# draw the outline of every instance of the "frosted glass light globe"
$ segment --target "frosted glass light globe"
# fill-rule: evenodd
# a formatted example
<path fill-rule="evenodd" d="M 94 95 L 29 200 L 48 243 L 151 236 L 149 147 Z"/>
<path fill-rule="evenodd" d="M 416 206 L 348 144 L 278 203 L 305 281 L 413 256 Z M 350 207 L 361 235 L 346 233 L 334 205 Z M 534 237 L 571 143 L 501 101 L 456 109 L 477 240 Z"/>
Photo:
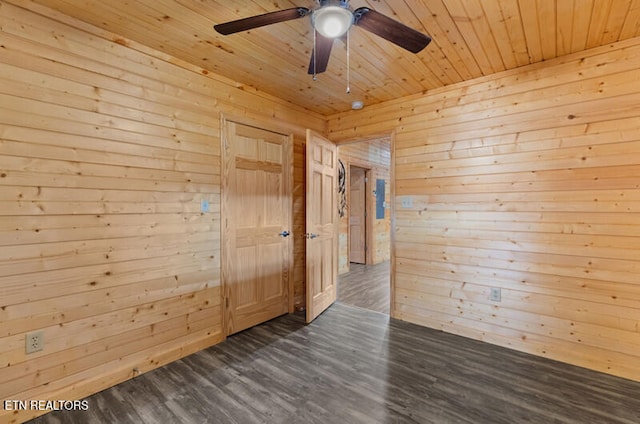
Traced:
<path fill-rule="evenodd" d="M 328 6 L 317 10 L 312 15 L 314 28 L 323 36 L 329 38 L 333 38 L 340 37 L 348 31 L 353 22 L 353 15 L 351 11 L 345 8 L 336 6 Z"/>

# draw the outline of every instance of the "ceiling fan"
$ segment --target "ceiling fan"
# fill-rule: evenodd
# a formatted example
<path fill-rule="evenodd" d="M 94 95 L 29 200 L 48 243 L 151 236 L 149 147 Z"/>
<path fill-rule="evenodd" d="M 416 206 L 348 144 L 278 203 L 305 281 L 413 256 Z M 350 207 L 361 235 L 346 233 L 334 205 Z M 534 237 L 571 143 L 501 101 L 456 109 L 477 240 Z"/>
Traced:
<path fill-rule="evenodd" d="M 301 18 L 311 14 L 311 20 L 314 30 L 314 47 L 308 73 L 314 75 L 326 71 L 334 39 L 347 34 L 352 25 L 358 26 L 395 44 L 413 53 L 418 53 L 430 43 L 430 37 L 367 7 L 362 7 L 352 10 L 349 5 L 349 0 L 318 0 L 319 6 L 313 10 L 303 7 L 296 7 L 254 16 L 215 25 L 214 29 L 221 34 L 227 35 L 268 25 Z"/>

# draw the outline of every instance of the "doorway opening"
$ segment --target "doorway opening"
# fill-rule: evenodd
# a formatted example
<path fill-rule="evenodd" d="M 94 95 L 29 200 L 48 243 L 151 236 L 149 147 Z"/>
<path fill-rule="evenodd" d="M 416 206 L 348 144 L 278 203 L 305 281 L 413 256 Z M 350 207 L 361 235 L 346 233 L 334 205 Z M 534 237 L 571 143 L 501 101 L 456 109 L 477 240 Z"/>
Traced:
<path fill-rule="evenodd" d="M 352 165 L 351 164 L 349 172 L 349 202 L 348 209 L 349 213 L 348 224 L 348 244 L 349 248 L 348 257 L 350 264 L 364 264 L 371 263 L 371 255 L 367 256 L 368 247 L 371 243 L 368 240 L 371 230 L 367 228 L 368 224 L 367 216 L 371 214 L 367 200 L 369 181 L 371 170 Z"/>
<path fill-rule="evenodd" d="M 338 156 L 345 168 L 345 209 L 340 220 L 338 298 L 340 302 L 384 313 L 390 315 L 391 297 L 391 172 L 391 136 L 362 140 L 339 145 Z"/>

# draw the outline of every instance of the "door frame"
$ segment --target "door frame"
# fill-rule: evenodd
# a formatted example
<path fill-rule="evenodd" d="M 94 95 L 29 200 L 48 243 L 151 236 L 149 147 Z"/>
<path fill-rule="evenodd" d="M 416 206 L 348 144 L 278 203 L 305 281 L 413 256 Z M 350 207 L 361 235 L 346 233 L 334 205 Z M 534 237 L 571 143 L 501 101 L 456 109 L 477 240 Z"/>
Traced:
<path fill-rule="evenodd" d="M 396 130 L 393 129 L 386 133 L 363 136 L 353 139 L 349 139 L 334 143 L 338 146 L 338 152 L 340 146 L 362 142 L 372 141 L 376 139 L 389 137 L 390 141 L 390 180 L 389 184 L 390 208 L 390 302 L 390 312 L 389 316 L 393 318 L 397 318 L 395 307 L 395 288 L 396 254 L 396 184 L 395 172 L 396 144 Z M 346 172 L 349 173 L 351 162 L 345 164 Z M 359 166 L 355 160 L 352 164 Z M 367 168 L 368 166 L 361 166 Z"/>
<path fill-rule="evenodd" d="M 229 209 L 228 170 L 228 156 L 226 152 L 228 144 L 227 123 L 232 122 L 246 126 L 250 126 L 280 134 L 289 139 L 288 147 L 285 153 L 288 166 L 287 172 L 285 172 L 285 187 L 289 195 L 287 206 L 289 213 L 289 231 L 293 232 L 293 208 L 294 134 L 283 125 L 279 125 L 268 119 L 258 119 L 230 114 L 220 113 L 220 151 L 221 155 L 220 166 L 220 197 L 221 201 L 220 210 L 220 233 L 221 237 L 220 248 L 220 300 L 222 320 L 222 330 L 225 338 L 229 335 L 228 314 L 228 298 L 229 288 L 228 283 L 230 266 L 228 254 L 230 238 L 224 224 Z M 294 289 L 293 274 L 294 246 L 292 234 L 288 248 L 289 259 L 286 269 L 288 276 L 287 286 L 288 300 L 288 313 L 294 312 Z"/>

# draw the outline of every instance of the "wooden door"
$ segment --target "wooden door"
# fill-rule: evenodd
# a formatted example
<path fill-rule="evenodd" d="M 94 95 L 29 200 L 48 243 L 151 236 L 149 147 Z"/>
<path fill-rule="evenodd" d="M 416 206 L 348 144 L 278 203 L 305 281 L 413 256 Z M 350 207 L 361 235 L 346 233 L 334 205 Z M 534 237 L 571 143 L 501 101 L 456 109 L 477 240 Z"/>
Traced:
<path fill-rule="evenodd" d="M 366 263 L 366 170 L 362 168 L 351 166 L 350 171 L 349 216 L 349 261 L 362 264 Z"/>
<path fill-rule="evenodd" d="M 309 323 L 332 304 L 336 299 L 336 288 L 338 265 L 338 234 L 337 183 L 337 149 L 335 145 L 314 132 L 307 130 L 306 159 L 307 178 L 306 183 L 306 299 L 307 308 L 306 319 Z"/>
<path fill-rule="evenodd" d="M 291 230 L 292 191 L 291 160 L 292 145 L 290 136 L 233 122 L 227 120 L 224 125 L 225 132 L 223 198 L 223 277 L 225 298 L 227 335 L 235 333 L 288 312 L 289 282 L 292 255 L 291 240 L 287 233 Z"/>

